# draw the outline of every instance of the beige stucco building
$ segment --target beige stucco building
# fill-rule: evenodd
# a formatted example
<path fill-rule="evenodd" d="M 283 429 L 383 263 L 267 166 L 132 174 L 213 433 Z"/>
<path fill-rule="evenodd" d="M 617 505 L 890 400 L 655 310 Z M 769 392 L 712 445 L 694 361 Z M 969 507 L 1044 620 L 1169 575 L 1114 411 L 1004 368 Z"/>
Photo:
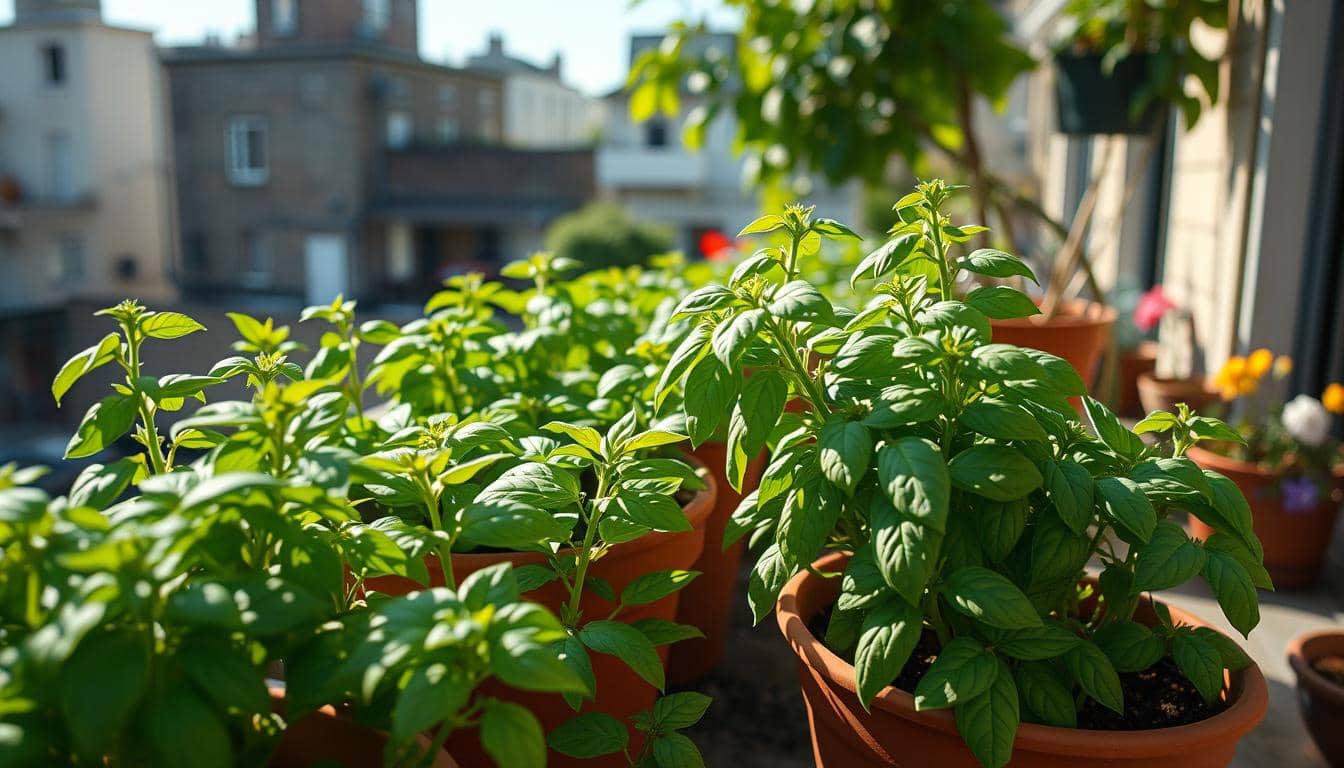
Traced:
<path fill-rule="evenodd" d="M 169 268 L 174 240 L 171 154 L 164 83 L 151 33 L 103 24 L 98 0 L 17 0 L 14 24 L 0 28 L 0 199 L 0 309 L 11 311 L 57 306 L 74 299 L 109 300 L 133 294 L 147 302 L 161 301 L 173 294 Z"/>

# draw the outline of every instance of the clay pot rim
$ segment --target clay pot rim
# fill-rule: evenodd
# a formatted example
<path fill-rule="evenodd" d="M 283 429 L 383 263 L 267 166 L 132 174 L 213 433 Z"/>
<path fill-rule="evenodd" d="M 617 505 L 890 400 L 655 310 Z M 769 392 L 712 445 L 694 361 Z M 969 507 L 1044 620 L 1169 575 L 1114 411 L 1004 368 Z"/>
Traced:
<path fill-rule="evenodd" d="M 1277 479 L 1288 475 L 1281 470 L 1269 468 L 1262 464 L 1235 459 L 1196 445 L 1189 448 L 1186 455 L 1200 465 L 1224 474 L 1233 473 L 1253 475 L 1266 480 Z M 1331 474 L 1338 481 L 1344 482 L 1344 465 L 1337 465 Z"/>
<path fill-rule="evenodd" d="M 1115 307 L 1081 299 L 1075 299 L 1062 303 L 1060 312 L 1053 318 L 1046 322 L 1041 314 L 1025 318 L 995 319 L 991 320 L 991 326 L 998 327 L 1051 329 L 1110 326 L 1114 324 L 1119 316 Z"/>
<path fill-rule="evenodd" d="M 1139 373 L 1137 379 L 1141 386 L 1146 385 L 1165 392 L 1194 390 L 1211 395 L 1216 397 L 1218 393 L 1209 386 L 1207 377 L 1194 376 L 1186 377 L 1161 377 L 1149 372 Z"/>
<path fill-rule="evenodd" d="M 1344 653 L 1344 630 L 1336 629 L 1324 629 L 1304 633 L 1294 638 L 1287 647 L 1287 659 L 1297 678 L 1299 687 L 1307 687 L 1326 701 L 1336 707 L 1344 707 L 1344 687 L 1319 674 L 1312 666 L 1310 662 L 1323 655 L 1331 654 L 1332 650 L 1323 647 L 1313 648 L 1329 640 L 1338 640 L 1340 655 Z"/>
<path fill-rule="evenodd" d="M 377 731 L 349 720 L 334 706 L 326 704 L 306 716 L 318 716 L 352 730 L 377 735 Z M 273 712 L 285 718 L 286 702 L 286 688 L 284 682 L 267 680 L 266 683 Z M 458 764 L 450 754 L 440 747 L 434 758 L 432 765 L 436 768 L 459 768 Z M 422 734 L 416 737 L 422 748 L 429 746 L 429 742 Z M 286 730 L 292 725 L 286 720 Z"/>
<path fill-rule="evenodd" d="M 1020 724 L 1014 743 L 1016 749 L 1085 758 L 1101 754 L 1122 754 L 1135 757 L 1167 756 L 1200 744 L 1218 740 L 1230 732 L 1238 739 L 1261 721 L 1268 706 L 1267 684 L 1259 667 L 1253 661 L 1251 666 L 1225 679 L 1235 699 L 1227 709 L 1211 718 L 1195 723 L 1167 728 L 1129 731 L 1106 731 L 1061 728 L 1029 723 Z M 812 634 L 797 608 L 799 592 L 808 581 L 818 578 L 804 570 L 788 582 L 781 592 L 776 611 L 779 626 L 801 661 L 821 673 L 831 684 L 858 696 L 853 666 L 837 656 Z M 914 710 L 914 696 L 893 686 L 887 686 L 878 693 L 872 703 L 873 708 L 943 733 L 959 737 L 953 713 L 950 709 L 927 711 Z M 831 553 L 812 563 L 817 571 L 834 571 L 848 556 L 843 553 Z M 1169 606 L 1173 617 L 1177 622 L 1208 627 L 1207 623 L 1180 609 Z"/>
<path fill-rule="evenodd" d="M 704 463 L 689 453 L 684 453 L 682 459 L 697 469 L 697 473 L 707 486 L 698 492 L 682 507 L 693 530 L 702 527 L 712 513 L 718 492 L 717 482 Z M 547 554 L 535 551 L 506 551 L 483 553 L 452 553 L 452 560 L 466 566 L 485 567 L 506 559 L 516 565 L 531 564 L 543 564 L 547 562 Z M 634 540 L 613 545 L 607 557 L 615 553 L 627 556 L 659 546 L 663 537 L 683 534 L 691 531 L 671 532 L 661 532 L 655 531 Z M 574 552 L 574 548 L 565 548 L 555 551 L 556 556 Z M 437 562 L 437 555 L 432 554 L 425 556 L 428 562 Z"/>

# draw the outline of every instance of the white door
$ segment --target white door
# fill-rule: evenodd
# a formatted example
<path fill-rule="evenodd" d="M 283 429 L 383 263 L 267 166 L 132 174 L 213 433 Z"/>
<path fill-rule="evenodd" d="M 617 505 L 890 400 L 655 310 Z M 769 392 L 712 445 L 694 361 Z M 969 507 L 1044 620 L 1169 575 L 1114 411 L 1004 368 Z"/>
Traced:
<path fill-rule="evenodd" d="M 306 298 L 309 305 L 330 304 L 337 295 L 349 296 L 349 269 L 345 238 L 339 235 L 325 234 L 315 234 L 305 237 Z"/>

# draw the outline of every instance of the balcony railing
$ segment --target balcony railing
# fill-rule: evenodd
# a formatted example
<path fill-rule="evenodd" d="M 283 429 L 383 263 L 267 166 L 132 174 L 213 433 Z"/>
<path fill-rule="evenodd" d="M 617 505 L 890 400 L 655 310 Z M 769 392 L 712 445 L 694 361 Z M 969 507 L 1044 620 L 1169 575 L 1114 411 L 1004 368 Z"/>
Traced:
<path fill-rule="evenodd" d="M 599 187 L 606 189 L 642 189 L 661 190 L 688 189 L 703 186 L 706 182 L 706 155 L 672 148 L 624 147 L 602 147 L 597 154 L 597 178 Z"/>

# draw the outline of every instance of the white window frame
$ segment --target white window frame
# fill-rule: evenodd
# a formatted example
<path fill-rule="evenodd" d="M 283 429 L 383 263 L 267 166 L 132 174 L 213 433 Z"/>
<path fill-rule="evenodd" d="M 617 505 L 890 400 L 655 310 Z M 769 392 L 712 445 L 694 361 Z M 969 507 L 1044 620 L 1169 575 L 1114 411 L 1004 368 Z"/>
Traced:
<path fill-rule="evenodd" d="M 231 183 L 237 186 L 262 186 L 269 181 L 269 138 L 266 117 L 259 115 L 237 115 L 228 119 L 225 126 L 226 173 Z M 248 134 L 255 131 L 261 134 L 261 155 L 260 162 L 251 156 L 251 148 L 248 142 Z"/>
<path fill-rule="evenodd" d="M 271 0 L 270 11 L 271 34 L 277 37 L 290 37 L 296 35 L 298 31 L 299 17 L 298 0 Z"/>
<path fill-rule="evenodd" d="M 391 110 L 386 114 L 385 136 L 386 146 L 391 149 L 404 149 L 414 142 L 414 126 L 413 117 L 409 111 L 403 110 Z"/>

